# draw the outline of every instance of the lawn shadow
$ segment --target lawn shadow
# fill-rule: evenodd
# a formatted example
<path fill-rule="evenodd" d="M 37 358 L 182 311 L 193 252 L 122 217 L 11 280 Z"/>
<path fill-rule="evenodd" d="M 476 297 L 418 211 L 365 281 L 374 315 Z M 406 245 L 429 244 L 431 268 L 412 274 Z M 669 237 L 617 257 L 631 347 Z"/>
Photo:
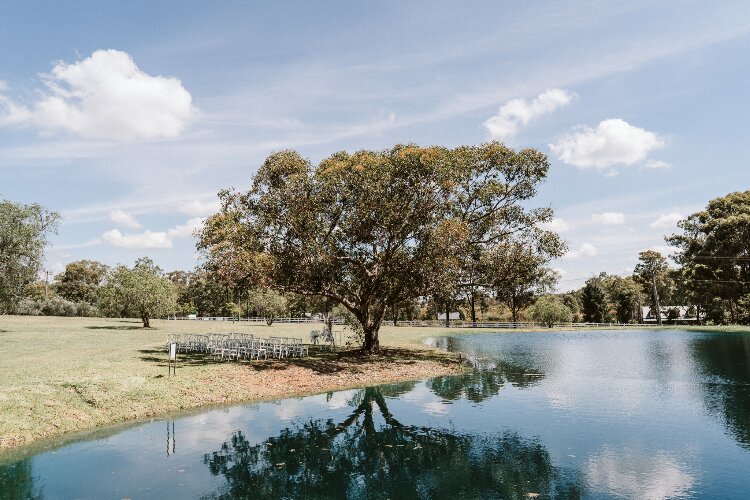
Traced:
<path fill-rule="evenodd" d="M 180 353 L 177 357 L 178 366 L 204 366 L 216 363 L 221 363 L 218 361 L 214 361 L 210 354 L 200 353 Z M 146 355 L 140 357 L 141 360 L 147 362 L 154 363 L 160 366 L 168 366 L 168 359 L 166 349 L 142 349 L 137 352 L 141 353 Z"/>
<path fill-rule="evenodd" d="M 143 330 L 144 328 L 141 326 L 87 326 L 86 329 L 99 330 Z M 150 330 L 147 327 L 145 330 Z"/>
<path fill-rule="evenodd" d="M 330 349 L 322 347 L 310 346 L 309 356 L 302 358 L 290 358 L 278 359 L 274 358 L 255 360 L 215 360 L 211 354 L 203 353 L 179 353 L 177 359 L 178 366 L 204 366 L 214 364 L 233 364 L 257 371 L 264 371 L 275 370 L 282 371 L 294 366 L 309 369 L 318 374 L 332 374 L 340 372 L 360 372 L 365 370 L 370 366 L 385 362 L 397 362 L 401 364 L 414 364 L 420 362 L 435 362 L 445 365 L 453 365 L 457 362 L 455 358 L 437 351 L 395 348 L 383 348 L 379 354 L 372 355 L 364 354 L 360 349 Z M 143 361 L 153 363 L 163 366 L 168 366 L 167 354 L 165 349 L 143 349 L 138 351 L 144 355 L 139 358 Z"/>

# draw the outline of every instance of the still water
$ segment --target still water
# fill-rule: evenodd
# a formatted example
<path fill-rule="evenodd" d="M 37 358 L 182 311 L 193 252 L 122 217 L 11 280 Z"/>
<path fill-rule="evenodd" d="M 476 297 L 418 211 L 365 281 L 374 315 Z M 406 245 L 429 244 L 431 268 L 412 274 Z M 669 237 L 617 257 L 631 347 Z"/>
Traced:
<path fill-rule="evenodd" d="M 440 348 L 463 352 L 478 368 L 471 374 L 213 410 L 194 415 L 146 423 L 97 438 L 75 442 L 22 460 L 0 464 L 0 498 L 509 498 L 750 498 L 750 335 L 676 331 L 599 331 L 560 333 L 543 332 L 472 335 L 431 339 Z"/>

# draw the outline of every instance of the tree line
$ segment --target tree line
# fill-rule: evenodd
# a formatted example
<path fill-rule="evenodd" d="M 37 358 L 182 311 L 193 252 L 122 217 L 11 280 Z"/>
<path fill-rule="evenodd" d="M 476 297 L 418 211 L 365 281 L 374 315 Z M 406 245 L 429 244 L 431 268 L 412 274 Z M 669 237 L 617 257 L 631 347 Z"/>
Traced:
<path fill-rule="evenodd" d="M 48 237 L 55 232 L 60 216 L 37 205 L 0 203 L 0 267 L 0 309 L 1 313 L 135 316 L 143 320 L 173 314 L 211 316 L 259 315 L 268 318 L 316 313 L 346 318 L 368 353 L 379 350 L 378 332 L 384 321 L 404 319 L 433 319 L 457 310 L 466 321 L 532 319 L 550 324 L 571 321 L 636 323 L 642 321 L 642 306 L 651 307 L 659 322 L 672 320 L 670 309 L 661 317 L 662 305 L 689 305 L 698 321 L 718 324 L 750 322 L 750 192 L 735 193 L 710 201 L 707 208 L 679 222 L 680 231 L 665 239 L 678 250 L 672 266 L 658 251 L 643 251 L 631 276 L 601 274 L 590 278 L 581 289 L 563 294 L 553 294 L 560 277 L 548 265 L 567 251 L 565 243 L 544 225 L 555 215 L 549 207 L 533 207 L 533 200 L 550 167 L 545 155 L 533 149 L 514 150 L 498 142 L 452 148 L 399 145 L 380 151 L 337 152 L 315 165 L 294 151 L 282 151 L 269 156 L 254 175 L 249 191 L 220 191 L 221 207 L 196 234 L 203 264 L 196 270 L 165 272 L 146 257 L 129 266 L 110 266 L 86 260 L 70 263 L 51 285 L 37 277 Z"/>

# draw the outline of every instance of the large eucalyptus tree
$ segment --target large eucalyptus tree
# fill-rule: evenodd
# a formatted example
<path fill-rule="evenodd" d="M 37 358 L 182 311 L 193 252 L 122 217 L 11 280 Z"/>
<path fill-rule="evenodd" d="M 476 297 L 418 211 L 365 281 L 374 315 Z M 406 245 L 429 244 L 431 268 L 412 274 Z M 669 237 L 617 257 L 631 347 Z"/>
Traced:
<path fill-rule="evenodd" d="M 467 286 L 460 281 L 477 252 L 526 232 L 551 219 L 551 209 L 526 209 L 521 202 L 534 196 L 536 186 L 546 175 L 548 168 L 546 156 L 535 150 L 515 151 L 499 143 L 453 148 L 401 145 L 382 151 L 337 152 L 316 166 L 293 151 L 282 151 L 269 156 L 256 174 L 249 192 L 222 191 L 222 210 L 208 219 L 199 236 L 198 248 L 204 253 L 207 268 L 277 290 L 326 297 L 340 303 L 356 317 L 366 353 L 379 351 L 378 334 L 387 306 L 445 289 L 446 283 Z"/>

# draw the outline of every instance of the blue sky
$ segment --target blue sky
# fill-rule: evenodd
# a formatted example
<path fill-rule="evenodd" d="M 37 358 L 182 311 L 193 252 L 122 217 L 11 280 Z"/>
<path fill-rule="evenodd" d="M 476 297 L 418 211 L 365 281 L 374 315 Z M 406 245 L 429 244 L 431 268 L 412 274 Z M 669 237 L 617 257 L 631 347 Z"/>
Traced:
<path fill-rule="evenodd" d="M 65 218 L 47 254 L 47 267 L 57 273 L 65 263 L 82 258 L 128 264 L 146 254 L 166 269 L 192 269 L 197 263 L 190 230 L 217 207 L 215 193 L 225 187 L 247 188 L 257 167 L 271 151 L 293 147 L 315 162 L 338 150 L 378 149 L 405 142 L 454 146 L 498 138 L 514 147 L 537 147 L 550 156 L 551 172 L 534 203 L 555 208 L 558 218 L 553 226 L 569 242 L 570 254 L 552 264 L 564 274 L 559 289 L 572 289 L 597 272 L 631 273 L 639 251 L 652 247 L 666 251 L 663 236 L 676 230 L 675 221 L 705 206 L 709 199 L 748 187 L 747 117 L 750 113 L 747 84 L 750 79 L 750 4 L 743 2 L 417 2 L 178 2 L 2 2 L 0 11 L 0 197 L 19 202 L 40 202 Z"/>

